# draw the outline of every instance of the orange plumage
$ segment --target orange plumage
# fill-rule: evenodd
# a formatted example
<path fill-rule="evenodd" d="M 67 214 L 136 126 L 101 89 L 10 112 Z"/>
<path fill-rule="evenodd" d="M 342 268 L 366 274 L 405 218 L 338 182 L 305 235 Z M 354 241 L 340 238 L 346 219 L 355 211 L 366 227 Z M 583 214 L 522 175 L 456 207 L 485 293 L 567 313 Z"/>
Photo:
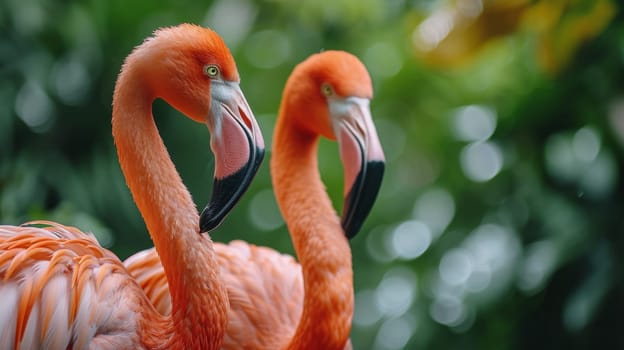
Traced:
<path fill-rule="evenodd" d="M 288 226 L 300 263 L 273 250 L 238 241 L 227 244 L 215 243 L 215 250 L 230 302 L 229 321 L 223 344 L 223 349 L 342 349 L 351 347 L 349 340 L 354 304 L 353 277 L 350 249 L 347 238 L 355 234 L 372 206 L 378 190 L 383 172 L 383 153 L 370 116 L 369 103 L 372 93 L 370 78 L 365 68 L 357 58 L 344 52 L 328 51 L 312 56 L 295 68 L 286 85 L 274 136 L 271 169 L 274 188 L 279 206 Z M 334 210 L 322 184 L 317 165 L 317 146 L 320 135 L 338 140 L 345 171 L 345 206 L 342 223 Z M 125 264 L 160 312 L 168 315 L 171 311 L 166 282 L 158 258 L 152 249 L 128 258 Z"/>
<path fill-rule="evenodd" d="M 167 152 L 153 120 L 151 106 L 154 98 L 162 98 L 194 120 L 207 124 L 212 134 L 211 147 L 215 153 L 216 167 L 215 191 L 207 209 L 202 215 L 203 226 L 211 229 L 217 226 L 247 187 L 262 158 L 263 145 L 257 124 L 238 85 L 238 74 L 231 54 L 219 36 L 211 30 L 191 25 L 183 25 L 157 31 L 127 57 L 119 76 L 113 98 L 112 128 L 121 166 L 134 199 L 144 219 L 164 267 L 163 277 L 171 287 L 172 316 L 164 316 L 157 312 L 135 280 L 116 256 L 100 246 L 94 237 L 72 228 L 49 222 L 35 222 L 17 226 L 0 226 L 0 349 L 216 349 L 220 347 L 226 326 L 229 306 L 226 292 L 222 284 L 212 242 L 207 234 L 199 232 L 200 217 Z M 228 186 L 218 186 L 228 180 Z"/>

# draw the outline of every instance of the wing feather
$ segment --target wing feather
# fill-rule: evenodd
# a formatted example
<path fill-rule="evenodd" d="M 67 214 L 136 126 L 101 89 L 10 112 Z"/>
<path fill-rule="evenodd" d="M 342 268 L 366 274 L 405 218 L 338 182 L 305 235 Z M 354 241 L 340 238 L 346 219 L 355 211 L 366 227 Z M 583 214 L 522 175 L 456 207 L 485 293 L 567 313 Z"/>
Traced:
<path fill-rule="evenodd" d="M 138 318 L 145 306 L 149 306 L 138 286 L 130 277 L 120 260 L 113 254 L 100 246 L 92 235 L 82 233 L 77 229 L 48 222 L 35 222 L 20 226 L 0 226 L 0 318 L 0 344 L 8 344 L 15 349 L 140 349 Z"/>
<path fill-rule="evenodd" d="M 23 336 L 19 345 L 19 349 L 40 349 L 41 347 L 39 335 L 40 331 L 40 324 L 36 317 L 29 317 L 26 322 L 26 326 L 23 333 Z M 37 315 L 39 310 L 39 303 L 35 302 L 31 307 L 30 311 L 33 315 Z"/>
<path fill-rule="evenodd" d="M 11 284 L 0 284 L 0 295 L 2 295 L 2 302 L 0 302 L 3 312 L 0 312 L 0 325 L 4 325 L 0 329 L 0 340 L 2 340 L 2 344 L 11 344 L 15 346 L 16 323 L 14 319 L 17 311 L 17 306 L 19 298 L 18 289 Z"/>
<path fill-rule="evenodd" d="M 67 295 L 69 291 L 69 287 L 67 279 L 59 275 L 57 275 L 49 279 L 42 293 L 41 300 L 41 304 L 45 307 L 41 309 L 43 322 L 42 327 L 43 332 L 42 336 L 44 348 L 53 349 L 62 349 L 64 345 L 70 342 L 69 322 L 68 317 L 69 311 L 67 299 L 61 296 Z"/>
<path fill-rule="evenodd" d="M 165 273 L 155 249 L 151 249 L 141 251 L 131 256 L 124 261 L 125 266 L 133 277 L 144 291 L 158 312 L 163 315 L 169 315 L 171 312 L 171 304 L 169 290 Z"/>

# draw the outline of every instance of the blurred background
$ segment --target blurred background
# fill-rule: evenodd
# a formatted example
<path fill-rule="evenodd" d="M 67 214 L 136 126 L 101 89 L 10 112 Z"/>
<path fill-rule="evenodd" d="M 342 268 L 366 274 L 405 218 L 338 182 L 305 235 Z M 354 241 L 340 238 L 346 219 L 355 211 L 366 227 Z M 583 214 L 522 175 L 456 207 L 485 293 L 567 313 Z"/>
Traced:
<path fill-rule="evenodd" d="M 355 349 L 551 349 L 624 348 L 620 319 L 624 313 L 624 193 L 621 179 L 624 163 L 624 17 L 616 0 L 273 0 L 161 1 L 89 0 L 81 1 L 5 0 L 0 3 L 0 220 L 11 225 L 42 217 L 94 232 L 101 243 L 123 258 L 152 244 L 126 187 L 114 151 L 110 129 L 112 88 L 124 57 L 157 27 L 192 22 L 212 27 L 222 35 L 235 56 L 242 79 L 241 86 L 262 127 L 269 146 L 283 85 L 295 64 L 322 49 L 346 49 L 361 58 L 371 72 L 375 90 L 372 111 L 387 158 L 387 170 L 379 198 L 361 232 L 352 241 L 357 302 L 352 337 Z M 274 200 L 266 160 L 247 194 L 212 238 L 222 242 L 239 239 L 293 253 L 292 245 Z M 163 137 L 198 206 L 203 208 L 210 194 L 213 166 L 206 129 L 186 119 L 160 100 L 153 111 Z M 338 211 L 342 204 L 342 170 L 335 143 L 322 141 L 320 152 L 321 173 Z"/>

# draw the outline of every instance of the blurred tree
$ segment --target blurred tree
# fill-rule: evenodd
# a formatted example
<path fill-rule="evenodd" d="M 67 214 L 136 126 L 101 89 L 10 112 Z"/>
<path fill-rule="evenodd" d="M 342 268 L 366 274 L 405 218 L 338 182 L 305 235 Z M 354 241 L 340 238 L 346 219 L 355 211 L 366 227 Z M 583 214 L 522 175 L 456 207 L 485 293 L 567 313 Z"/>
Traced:
<path fill-rule="evenodd" d="M 6 0 L 0 4 L 0 135 L 0 222 L 16 224 L 32 219 L 51 219 L 92 231 L 121 258 L 152 244 L 122 179 L 110 135 L 110 104 L 113 85 L 124 57 L 157 27 L 188 21 L 210 26 L 223 35 L 235 55 L 242 78 L 242 86 L 269 143 L 283 85 L 293 66 L 310 54 L 325 49 L 344 49 L 361 57 L 371 72 L 375 86 L 373 113 L 388 160 L 387 172 L 377 205 L 353 244 L 357 304 L 352 337 L 356 349 L 426 349 L 623 348 L 624 338 L 618 331 L 618 318 L 624 310 L 622 215 L 624 203 L 620 174 L 624 164 L 621 148 L 624 144 L 624 22 L 619 3 L 608 0 L 496 0 L 286 1 L 218 0 L 210 2 L 91 0 L 67 3 L 38 0 Z M 251 189 L 212 238 L 222 241 L 241 239 L 292 253 L 292 248 L 271 191 L 268 166 L 264 164 Z M 158 100 L 154 108 L 161 133 L 181 174 L 200 207 L 208 199 L 212 164 L 206 131 L 180 117 L 168 106 Z M 342 172 L 332 143 L 321 143 L 320 170 L 336 206 L 341 202 Z"/>

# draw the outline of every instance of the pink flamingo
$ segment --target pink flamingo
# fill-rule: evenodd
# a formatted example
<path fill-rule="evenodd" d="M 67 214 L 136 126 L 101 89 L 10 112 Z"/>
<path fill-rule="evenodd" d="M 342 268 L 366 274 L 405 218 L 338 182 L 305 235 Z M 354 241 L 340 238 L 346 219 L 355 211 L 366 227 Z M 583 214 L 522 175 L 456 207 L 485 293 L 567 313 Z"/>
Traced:
<path fill-rule="evenodd" d="M 121 166 L 134 199 L 144 219 L 163 266 L 167 282 L 170 287 L 172 314 L 164 317 L 152 305 L 141 288 L 114 254 L 100 246 L 94 238 L 73 228 L 50 222 L 35 222 L 19 226 L 0 226 L 0 348 L 5 349 L 215 349 L 220 348 L 226 327 L 229 307 L 226 290 L 221 280 L 212 241 L 205 231 L 217 226 L 248 186 L 262 158 L 263 142 L 257 123 L 239 87 L 239 79 L 234 60 L 220 37 L 211 30 L 192 25 L 182 25 L 157 31 L 127 57 L 117 81 L 113 98 L 112 130 Z M 151 109 L 155 98 L 162 98 L 191 119 L 207 125 L 212 135 L 211 146 L 216 158 L 215 186 L 211 200 L 201 216 L 202 232 L 199 228 L 200 217 L 167 152 L 154 122 Z"/>

